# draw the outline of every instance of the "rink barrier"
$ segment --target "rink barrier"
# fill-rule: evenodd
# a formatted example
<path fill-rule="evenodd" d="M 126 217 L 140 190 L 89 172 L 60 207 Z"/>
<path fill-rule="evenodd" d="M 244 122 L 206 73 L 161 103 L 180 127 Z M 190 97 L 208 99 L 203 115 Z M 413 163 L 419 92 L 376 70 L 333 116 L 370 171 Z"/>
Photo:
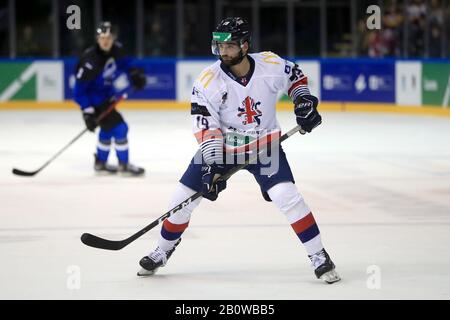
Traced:
<path fill-rule="evenodd" d="M 437 108 L 450 108 L 450 59 L 401 59 L 385 58 L 381 59 L 359 58 L 289 58 L 299 64 L 307 77 L 310 91 L 323 102 L 343 101 L 354 104 L 368 103 L 395 104 L 399 106 L 428 106 L 433 105 Z M 16 59 L 0 59 L 0 71 L 2 78 L 0 85 L 0 101 L 67 101 L 73 99 L 75 79 L 74 71 L 77 62 L 76 58 L 56 59 L 47 59 L 20 58 Z M 188 101 L 191 95 L 193 82 L 204 69 L 216 61 L 211 57 L 183 58 L 160 57 L 156 58 L 132 59 L 133 63 L 142 68 L 146 74 L 147 84 L 144 89 L 130 95 L 129 100 L 146 101 Z M 115 88 L 120 91 L 127 87 L 128 81 L 125 75 L 121 75 L 114 82 Z M 283 96 L 281 101 L 287 101 L 289 97 Z"/>
<path fill-rule="evenodd" d="M 450 109 L 446 108 L 441 108 L 434 106 L 399 106 L 394 104 L 378 103 L 342 102 L 321 102 L 319 108 L 321 111 L 344 112 L 362 112 L 385 113 L 411 114 L 422 115 L 429 115 L 450 117 Z M 0 102 L 0 110 L 79 110 L 78 106 L 74 101 L 56 102 L 15 101 Z M 157 111 L 174 110 L 190 110 L 190 103 L 186 102 L 180 102 L 164 100 L 142 100 L 140 101 L 125 101 L 121 103 L 118 109 L 141 110 L 153 110 Z M 293 104 L 290 102 L 279 102 L 277 105 L 277 110 L 284 111 L 293 111 Z"/>

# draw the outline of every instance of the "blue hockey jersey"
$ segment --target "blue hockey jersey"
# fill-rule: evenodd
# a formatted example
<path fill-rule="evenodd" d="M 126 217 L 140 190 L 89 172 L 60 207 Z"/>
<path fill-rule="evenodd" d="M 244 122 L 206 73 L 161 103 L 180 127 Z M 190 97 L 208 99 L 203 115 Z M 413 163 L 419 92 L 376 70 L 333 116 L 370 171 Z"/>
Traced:
<path fill-rule="evenodd" d="M 74 99 L 80 106 L 82 110 L 89 107 L 96 107 L 107 101 L 117 93 L 113 82 L 124 73 L 127 75 L 128 83 L 130 83 L 128 76 L 129 70 L 133 67 L 131 63 L 131 59 L 125 56 L 121 44 L 116 41 L 110 51 L 106 53 L 100 49 L 98 45 L 91 47 L 84 52 L 79 61 L 76 67 L 75 73 L 76 79 L 74 90 Z"/>

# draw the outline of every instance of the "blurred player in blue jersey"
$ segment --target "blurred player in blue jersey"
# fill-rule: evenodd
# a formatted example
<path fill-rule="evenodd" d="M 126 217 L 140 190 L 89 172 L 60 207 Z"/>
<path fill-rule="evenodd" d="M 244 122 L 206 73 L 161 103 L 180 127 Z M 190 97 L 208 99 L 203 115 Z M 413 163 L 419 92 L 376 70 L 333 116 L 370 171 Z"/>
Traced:
<path fill-rule="evenodd" d="M 132 176 L 140 176 L 144 174 L 144 169 L 131 164 L 129 160 L 128 137 L 128 127 L 121 114 L 114 109 L 98 122 L 98 117 L 107 110 L 110 105 L 116 100 L 117 91 L 114 86 L 114 82 L 119 76 L 126 74 L 129 82 L 135 90 L 143 89 L 146 84 L 146 76 L 142 70 L 133 66 L 130 59 L 125 56 L 122 46 L 116 39 L 117 34 L 110 22 L 102 22 L 96 30 L 96 44 L 85 51 L 78 62 L 76 69 L 76 81 L 74 91 L 75 101 L 80 105 L 86 126 L 93 133 L 98 125 L 100 128 L 94 167 L 96 172 L 103 173 L 120 173 Z M 119 163 L 118 167 L 107 164 L 108 156 L 113 141 Z"/>

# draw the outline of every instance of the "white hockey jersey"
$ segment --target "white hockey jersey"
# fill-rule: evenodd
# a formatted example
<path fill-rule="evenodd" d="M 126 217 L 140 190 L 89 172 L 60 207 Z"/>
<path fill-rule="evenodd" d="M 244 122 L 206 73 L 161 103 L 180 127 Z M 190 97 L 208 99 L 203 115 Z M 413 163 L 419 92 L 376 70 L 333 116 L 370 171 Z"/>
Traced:
<path fill-rule="evenodd" d="M 220 160 L 223 148 L 235 151 L 257 139 L 267 135 L 279 134 L 280 128 L 276 115 L 276 104 L 280 93 L 287 93 L 293 101 L 298 95 L 309 94 L 306 77 L 295 63 L 283 59 L 271 52 L 263 52 L 259 53 L 249 54 L 251 69 L 249 75 L 243 80 L 234 76 L 227 67 L 222 65 L 220 60 L 203 70 L 194 83 L 191 100 L 191 112 L 193 123 L 193 131 L 200 145 L 205 160 L 209 163 Z"/>

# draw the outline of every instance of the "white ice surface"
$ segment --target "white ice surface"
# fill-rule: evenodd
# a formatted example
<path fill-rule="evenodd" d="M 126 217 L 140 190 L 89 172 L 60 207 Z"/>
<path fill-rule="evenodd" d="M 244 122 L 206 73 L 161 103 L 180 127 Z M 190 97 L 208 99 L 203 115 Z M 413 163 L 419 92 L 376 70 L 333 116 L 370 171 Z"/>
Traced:
<path fill-rule="evenodd" d="M 216 202 L 203 201 L 195 212 L 181 244 L 165 268 L 152 278 L 137 278 L 139 259 L 155 247 L 159 226 L 120 251 L 104 251 L 83 246 L 78 237 L 85 231 L 113 239 L 122 239 L 134 233 L 164 213 L 171 193 L 196 149 L 189 113 L 178 111 L 162 112 L 125 110 L 124 115 L 130 127 L 131 161 L 148 169 L 145 178 L 97 177 L 92 170 L 95 136 L 89 132 L 34 178 L 27 178 L 11 175 L 12 167 L 35 170 L 84 128 L 78 111 L 0 111 L 0 299 L 450 299 L 450 119 L 435 117 L 354 113 L 323 113 L 323 125 L 307 136 L 296 135 L 285 142 L 284 146 L 300 191 L 312 209 L 319 226 L 325 246 L 332 257 L 343 280 L 330 286 L 315 279 L 304 249 L 284 217 L 272 204 L 264 201 L 252 176 L 246 172 L 240 172 L 230 180 L 227 189 Z M 291 112 L 280 112 L 279 119 L 284 131 L 295 125 Z M 367 285 L 373 279 L 368 272 L 374 266 L 380 270 L 380 289 L 374 289 Z M 76 275 L 68 273 L 70 266 L 80 267 L 80 289 L 70 289 Z"/>

